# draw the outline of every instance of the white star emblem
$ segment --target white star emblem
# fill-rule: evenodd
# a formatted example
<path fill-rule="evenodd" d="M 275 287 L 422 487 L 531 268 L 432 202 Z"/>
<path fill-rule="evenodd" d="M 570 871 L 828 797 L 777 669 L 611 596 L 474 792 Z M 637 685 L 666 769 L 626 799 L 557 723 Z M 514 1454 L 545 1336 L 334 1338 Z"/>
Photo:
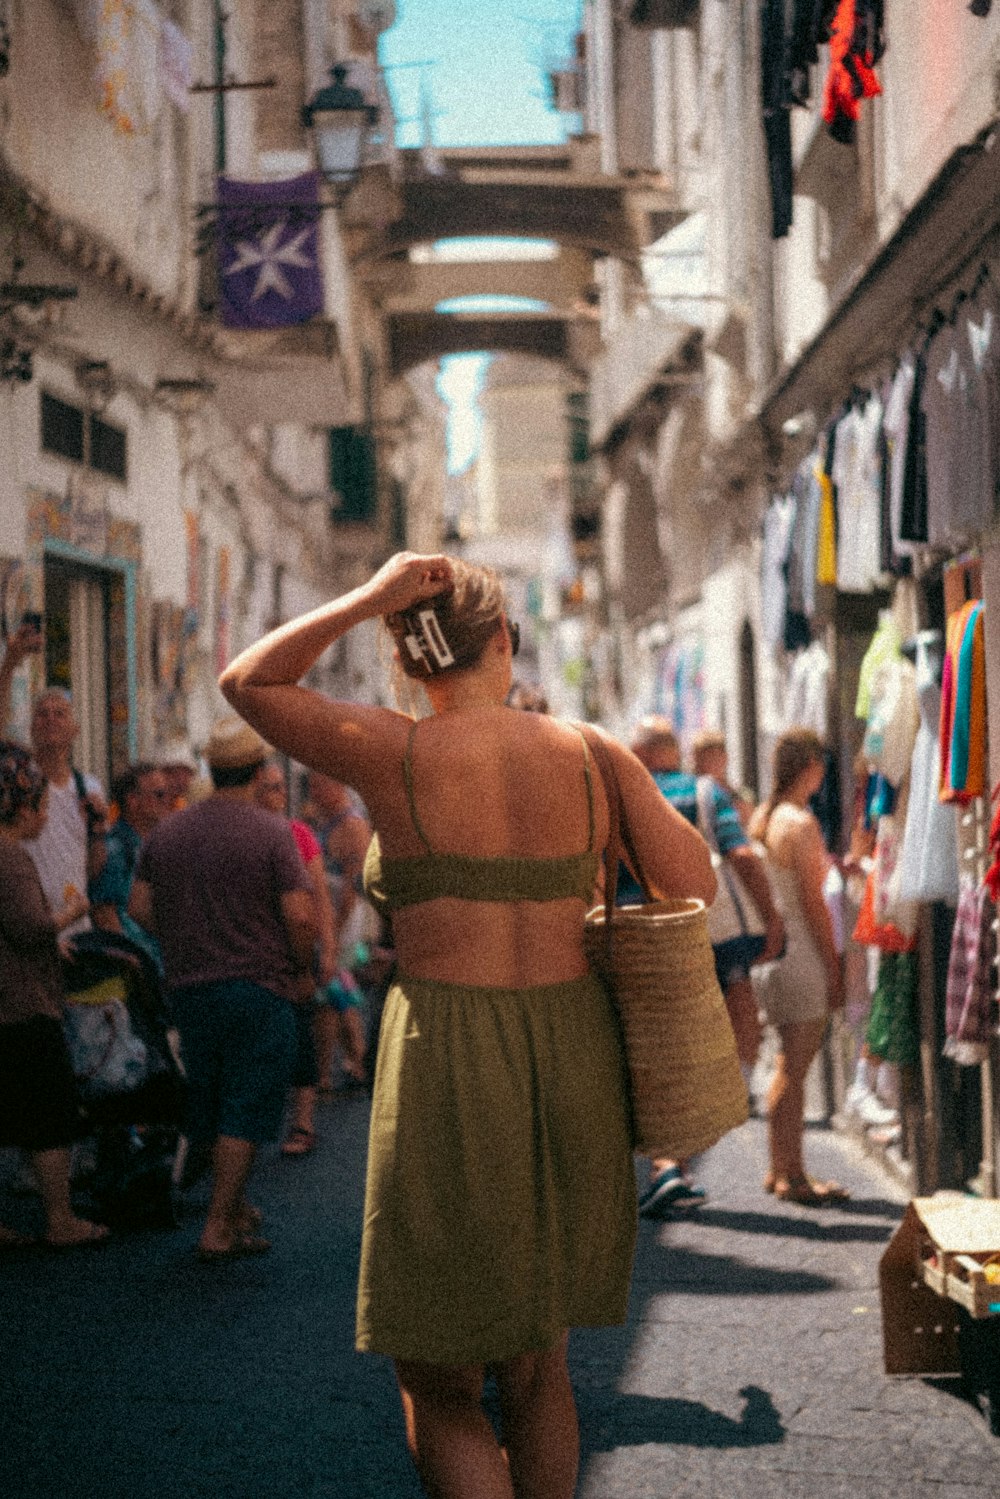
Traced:
<path fill-rule="evenodd" d="M 314 265 L 313 259 L 302 252 L 301 246 L 314 227 L 309 224 L 283 245 L 280 240 L 288 227 L 288 220 L 281 220 L 257 236 L 255 240 L 242 239 L 235 242 L 236 258 L 223 274 L 229 276 L 259 265 L 260 272 L 250 299 L 254 303 L 271 290 L 277 292 L 283 299 L 290 300 L 294 294 L 294 289 L 282 271 L 282 265 L 311 270 Z"/>

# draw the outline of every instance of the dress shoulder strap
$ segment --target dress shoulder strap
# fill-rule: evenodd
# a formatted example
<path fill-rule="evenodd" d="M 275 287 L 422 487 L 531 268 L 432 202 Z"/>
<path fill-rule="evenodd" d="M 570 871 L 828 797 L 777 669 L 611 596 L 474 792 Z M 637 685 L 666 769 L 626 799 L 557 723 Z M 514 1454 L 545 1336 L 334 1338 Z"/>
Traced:
<path fill-rule="evenodd" d="M 414 719 L 408 734 L 403 766 L 405 784 L 409 808 L 413 825 L 427 853 L 432 855 L 433 851 L 420 821 L 416 806 L 414 786 L 412 751 L 415 734 L 419 721 Z"/>

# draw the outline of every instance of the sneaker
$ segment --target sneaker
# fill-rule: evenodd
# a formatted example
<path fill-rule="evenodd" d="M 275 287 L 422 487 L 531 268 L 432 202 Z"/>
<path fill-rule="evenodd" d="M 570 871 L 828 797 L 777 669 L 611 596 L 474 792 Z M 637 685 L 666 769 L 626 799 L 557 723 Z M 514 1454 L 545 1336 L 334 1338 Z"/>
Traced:
<path fill-rule="evenodd" d="M 844 1112 L 857 1120 L 866 1127 L 882 1128 L 899 1122 L 897 1111 L 882 1104 L 872 1091 L 854 1084 L 848 1089 L 844 1103 Z"/>
<path fill-rule="evenodd" d="M 671 1210 L 687 1212 L 702 1206 L 707 1200 L 707 1193 L 704 1188 L 687 1180 L 678 1167 L 671 1167 L 662 1172 L 652 1180 L 640 1199 L 639 1210 L 643 1217 L 660 1218 Z"/>

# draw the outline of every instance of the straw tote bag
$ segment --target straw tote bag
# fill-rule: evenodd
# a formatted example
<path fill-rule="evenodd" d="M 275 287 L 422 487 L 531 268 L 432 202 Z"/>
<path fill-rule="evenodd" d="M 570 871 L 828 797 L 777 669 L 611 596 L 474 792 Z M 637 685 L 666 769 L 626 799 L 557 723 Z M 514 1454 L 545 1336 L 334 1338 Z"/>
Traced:
<path fill-rule="evenodd" d="M 590 965 L 608 986 L 619 1018 L 631 1089 L 634 1149 L 648 1156 L 683 1160 L 705 1149 L 748 1118 L 748 1099 L 729 1016 L 716 977 L 704 902 L 694 899 L 652 900 L 635 851 L 612 758 L 598 736 L 585 734 L 604 782 L 610 814 L 610 832 L 605 858 L 605 903 L 586 915 L 585 944 Z M 648 899 L 645 904 L 616 908 L 615 900 L 622 847 Z"/>

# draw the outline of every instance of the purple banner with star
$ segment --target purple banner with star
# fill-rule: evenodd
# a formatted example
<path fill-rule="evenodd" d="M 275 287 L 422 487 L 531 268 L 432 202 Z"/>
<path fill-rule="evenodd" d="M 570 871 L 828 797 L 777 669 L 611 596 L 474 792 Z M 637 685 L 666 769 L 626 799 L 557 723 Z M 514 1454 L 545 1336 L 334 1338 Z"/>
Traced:
<path fill-rule="evenodd" d="M 266 329 L 294 325 L 307 321 L 323 312 L 323 289 L 319 263 L 319 173 L 309 172 L 284 181 L 246 182 L 220 177 L 217 183 L 218 205 L 216 224 L 221 322 L 229 328 Z"/>

